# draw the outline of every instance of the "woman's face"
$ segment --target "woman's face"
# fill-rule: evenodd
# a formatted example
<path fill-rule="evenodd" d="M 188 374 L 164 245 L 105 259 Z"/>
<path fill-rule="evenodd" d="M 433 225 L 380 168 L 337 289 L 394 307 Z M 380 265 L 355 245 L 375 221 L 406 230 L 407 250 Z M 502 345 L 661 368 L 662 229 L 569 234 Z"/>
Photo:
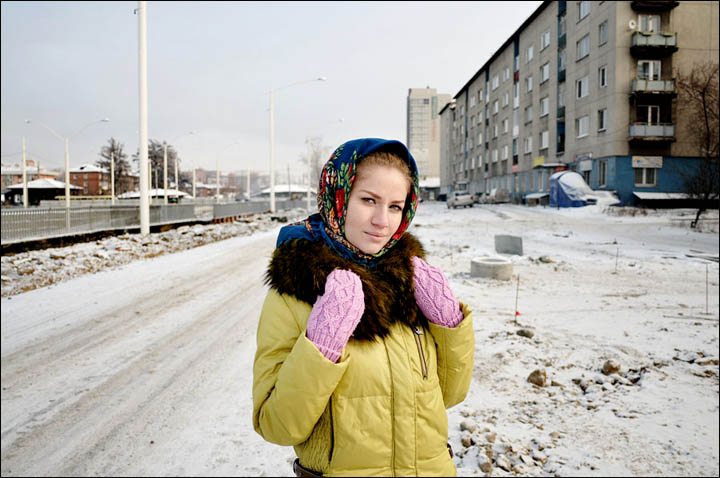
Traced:
<path fill-rule="evenodd" d="M 346 212 L 345 229 L 345 236 L 347 240 L 363 252 L 370 255 L 379 252 L 397 230 L 401 223 L 406 197 L 409 191 L 409 185 L 405 175 L 395 167 L 380 165 L 361 165 L 358 169 L 357 174 L 351 190 Z"/>

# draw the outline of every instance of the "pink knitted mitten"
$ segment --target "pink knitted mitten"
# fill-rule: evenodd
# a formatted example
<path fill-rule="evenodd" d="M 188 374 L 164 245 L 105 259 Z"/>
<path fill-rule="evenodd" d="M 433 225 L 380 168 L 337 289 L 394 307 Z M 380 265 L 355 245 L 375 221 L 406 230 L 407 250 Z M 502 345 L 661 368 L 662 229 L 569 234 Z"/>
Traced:
<path fill-rule="evenodd" d="M 344 348 L 364 313 L 364 297 L 361 280 L 355 273 L 347 270 L 334 270 L 327 277 L 325 287 L 325 293 L 317 298 L 308 320 L 306 335 L 316 346 L 325 357 L 334 362 L 338 361 Z"/>
<path fill-rule="evenodd" d="M 456 327 L 463 319 L 463 315 L 446 278 L 441 270 L 428 264 L 420 258 L 413 256 L 412 260 L 414 268 L 414 293 L 416 301 L 424 315 L 433 323 L 450 328 Z"/>

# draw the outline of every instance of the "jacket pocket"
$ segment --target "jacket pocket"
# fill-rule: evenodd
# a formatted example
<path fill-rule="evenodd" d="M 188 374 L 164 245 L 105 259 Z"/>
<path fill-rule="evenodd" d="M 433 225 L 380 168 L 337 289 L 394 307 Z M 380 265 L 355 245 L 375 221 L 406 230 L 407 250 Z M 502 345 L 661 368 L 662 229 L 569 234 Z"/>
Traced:
<path fill-rule="evenodd" d="M 414 328 L 414 335 L 417 347 L 420 360 L 423 378 L 425 380 L 427 380 L 428 374 L 427 364 L 422 344 L 422 341 L 420 336 L 424 334 L 423 330 L 416 326 Z"/>

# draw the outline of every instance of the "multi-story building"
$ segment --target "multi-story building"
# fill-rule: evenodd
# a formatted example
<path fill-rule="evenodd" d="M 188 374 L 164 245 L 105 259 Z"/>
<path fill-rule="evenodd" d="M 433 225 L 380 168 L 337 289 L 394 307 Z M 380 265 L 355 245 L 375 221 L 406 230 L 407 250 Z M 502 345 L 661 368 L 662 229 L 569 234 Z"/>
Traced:
<path fill-rule="evenodd" d="M 407 145 L 417 164 L 420 178 L 421 187 L 425 184 L 436 188 L 439 182 L 440 174 L 440 118 L 438 113 L 451 99 L 449 94 L 438 94 L 434 88 L 410 88 L 408 93 L 407 102 Z"/>
<path fill-rule="evenodd" d="M 677 113 L 676 74 L 688 74 L 695 64 L 706 61 L 718 62 L 718 2 L 654 0 L 621 2 L 585 1 L 546 1 L 517 29 L 441 111 L 442 192 L 452 190 L 456 184 L 465 184 L 474 193 L 507 190 L 514 201 L 522 202 L 528 194 L 549 192 L 549 177 L 554 171 L 569 169 L 581 173 L 591 188 L 616 191 L 623 204 L 632 204 L 649 193 L 683 191 L 679 171 L 698 159 L 699 151 L 692 147 L 690 118 Z"/>
<path fill-rule="evenodd" d="M 1 182 L 0 186 L 3 191 L 10 186 L 15 184 L 19 184 L 23 182 L 22 165 L 15 164 L 11 166 L 1 165 Z M 55 179 L 59 172 L 40 168 L 40 163 L 32 159 L 26 159 L 26 172 L 27 182 L 42 178 Z"/>
<path fill-rule="evenodd" d="M 83 195 L 88 196 L 95 196 L 108 195 L 110 192 L 110 172 L 97 166 L 90 164 L 85 164 L 77 168 L 73 168 L 69 170 L 70 180 L 70 184 L 83 188 Z M 116 190 L 116 194 L 121 194 L 122 192 Z"/>

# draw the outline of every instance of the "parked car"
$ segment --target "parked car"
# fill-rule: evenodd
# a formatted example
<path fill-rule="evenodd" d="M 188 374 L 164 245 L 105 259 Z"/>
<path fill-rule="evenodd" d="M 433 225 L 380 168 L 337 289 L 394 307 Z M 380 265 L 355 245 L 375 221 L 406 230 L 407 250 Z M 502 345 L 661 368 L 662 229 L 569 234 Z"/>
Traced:
<path fill-rule="evenodd" d="M 452 191 L 448 196 L 446 203 L 448 208 L 465 207 L 473 207 L 473 199 L 471 195 L 466 191 Z"/>

